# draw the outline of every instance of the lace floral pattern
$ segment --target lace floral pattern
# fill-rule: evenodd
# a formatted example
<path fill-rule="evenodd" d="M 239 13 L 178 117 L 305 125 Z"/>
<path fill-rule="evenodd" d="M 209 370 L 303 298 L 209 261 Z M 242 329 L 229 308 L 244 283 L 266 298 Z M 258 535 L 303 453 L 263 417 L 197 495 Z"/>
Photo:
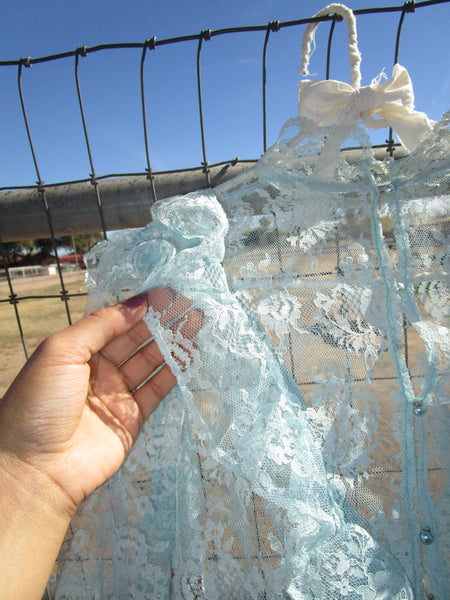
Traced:
<path fill-rule="evenodd" d="M 179 381 L 178 386 L 154 413 L 120 473 L 82 506 L 60 556 L 53 597 L 60 599 L 125 598 L 186 599 L 401 600 L 446 598 L 443 560 L 445 516 L 445 400 L 448 396 L 448 185 L 448 133 L 444 119 L 421 147 L 403 160 L 378 163 L 365 151 L 356 159 L 341 153 L 332 179 L 316 178 L 311 166 L 325 131 L 301 120 L 289 122 L 289 130 L 249 173 L 216 189 L 162 201 L 153 206 L 153 223 L 140 230 L 123 232 L 96 247 L 88 257 L 90 308 L 122 299 L 147 288 L 166 284 L 191 299 L 204 312 L 204 325 L 193 343 L 160 324 L 162 315 L 151 310 L 145 319 Z M 364 132 L 356 128 L 347 134 L 367 145 Z"/>

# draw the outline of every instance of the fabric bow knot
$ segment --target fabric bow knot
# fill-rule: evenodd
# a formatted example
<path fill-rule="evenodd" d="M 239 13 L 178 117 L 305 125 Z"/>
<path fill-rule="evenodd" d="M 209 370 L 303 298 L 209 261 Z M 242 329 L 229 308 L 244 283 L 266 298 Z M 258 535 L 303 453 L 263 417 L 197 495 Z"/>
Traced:
<path fill-rule="evenodd" d="M 385 81 L 380 81 L 381 76 L 374 80 L 370 85 L 356 89 L 344 82 L 333 80 L 312 81 L 306 80 L 299 83 L 299 116 L 309 118 L 318 126 L 352 126 L 361 119 L 369 128 L 392 127 L 403 146 L 409 151 L 414 150 L 432 128 L 433 122 L 423 113 L 414 110 L 414 97 L 411 80 L 405 68 L 397 64 L 393 68 L 392 78 Z"/>

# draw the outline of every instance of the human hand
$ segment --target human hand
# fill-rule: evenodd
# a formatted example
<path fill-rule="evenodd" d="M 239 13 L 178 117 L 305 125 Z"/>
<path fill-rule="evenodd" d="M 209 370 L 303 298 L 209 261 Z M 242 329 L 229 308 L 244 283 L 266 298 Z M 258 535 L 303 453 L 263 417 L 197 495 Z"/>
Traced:
<path fill-rule="evenodd" d="M 66 510 L 71 514 L 87 496 L 106 481 L 118 470 L 145 421 L 176 383 L 176 378 L 167 366 L 154 340 L 138 350 L 151 335 L 143 319 L 150 304 L 156 311 L 164 311 L 163 325 L 175 320 L 191 307 L 192 302 L 166 288 L 155 288 L 122 304 L 98 310 L 65 330 L 46 339 L 30 359 L 0 403 L 0 456 L 13 470 L 33 469 L 44 475 L 53 493 L 62 491 L 67 501 Z M 179 328 L 183 336 L 192 338 L 202 326 L 202 313 L 194 309 L 186 313 L 172 328 Z M 161 369 L 147 382 L 137 387 L 162 365 Z M 49 490 L 44 486 L 42 493 L 49 495 Z"/>

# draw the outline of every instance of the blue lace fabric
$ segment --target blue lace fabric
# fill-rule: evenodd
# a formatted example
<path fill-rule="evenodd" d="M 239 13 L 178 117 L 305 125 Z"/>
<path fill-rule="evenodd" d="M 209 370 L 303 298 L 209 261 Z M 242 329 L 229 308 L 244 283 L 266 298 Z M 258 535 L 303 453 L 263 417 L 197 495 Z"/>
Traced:
<path fill-rule="evenodd" d="M 375 160 L 363 128 L 317 127 L 301 117 L 286 123 L 279 140 L 250 171 L 216 188 L 157 202 L 152 209 L 152 221 L 146 228 L 121 232 L 92 249 L 88 258 L 89 309 L 116 302 L 151 287 L 166 286 L 187 297 L 204 313 L 204 325 L 193 341 L 183 338 L 179 329 L 159 324 L 163 315 L 150 309 L 145 321 L 179 383 L 152 415 L 120 473 L 82 505 L 62 550 L 52 591 L 56 599 L 119 599 L 260 600 L 265 599 L 320 600 L 436 600 L 449 597 L 445 573 L 447 496 L 446 403 L 448 396 L 448 297 L 449 151 L 448 118 L 443 118 L 417 149 L 401 160 Z M 340 151 L 347 145 L 359 146 L 359 151 Z"/>

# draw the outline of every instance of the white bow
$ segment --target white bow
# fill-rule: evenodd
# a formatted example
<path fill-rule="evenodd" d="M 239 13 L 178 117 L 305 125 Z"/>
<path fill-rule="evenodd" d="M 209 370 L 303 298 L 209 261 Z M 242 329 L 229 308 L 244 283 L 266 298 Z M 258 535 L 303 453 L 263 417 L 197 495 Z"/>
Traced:
<path fill-rule="evenodd" d="M 369 128 L 392 127 L 402 145 L 409 151 L 414 150 L 432 128 L 433 122 L 423 113 L 414 110 L 414 97 L 411 80 L 405 67 L 395 64 L 392 77 L 386 81 L 373 80 L 370 85 L 356 89 L 344 82 L 333 80 L 312 81 L 306 80 L 299 83 L 299 116 L 310 118 L 317 126 L 352 126 L 361 119 Z"/>

